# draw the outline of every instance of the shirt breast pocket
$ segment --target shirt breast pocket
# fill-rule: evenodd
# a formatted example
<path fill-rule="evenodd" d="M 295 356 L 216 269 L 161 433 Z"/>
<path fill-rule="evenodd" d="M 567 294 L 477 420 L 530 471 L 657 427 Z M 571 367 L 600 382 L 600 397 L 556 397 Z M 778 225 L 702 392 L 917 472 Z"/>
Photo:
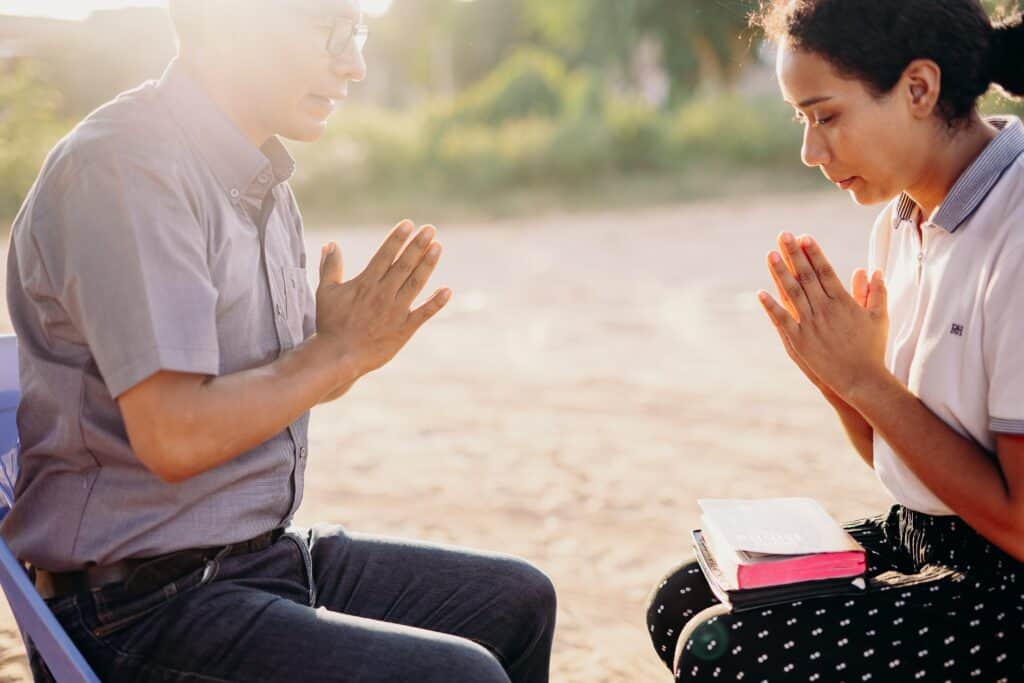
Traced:
<path fill-rule="evenodd" d="M 307 272 L 305 268 L 286 266 L 282 268 L 286 303 L 286 318 L 291 342 L 296 346 L 305 340 L 304 323 L 307 310 L 311 310 L 313 305 L 312 294 L 307 278 Z"/>

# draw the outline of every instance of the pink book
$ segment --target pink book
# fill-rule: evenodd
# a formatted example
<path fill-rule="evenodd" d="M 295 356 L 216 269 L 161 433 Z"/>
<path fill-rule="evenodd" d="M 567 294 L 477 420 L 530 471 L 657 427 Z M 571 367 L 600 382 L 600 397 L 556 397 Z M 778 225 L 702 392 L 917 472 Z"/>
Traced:
<path fill-rule="evenodd" d="M 738 590 L 820 580 L 854 577 L 864 573 L 866 564 L 864 550 L 817 502 L 809 498 L 775 498 L 752 500 L 720 499 L 702 499 L 698 501 L 702 511 L 702 531 L 705 542 L 718 567 L 724 590 Z"/>

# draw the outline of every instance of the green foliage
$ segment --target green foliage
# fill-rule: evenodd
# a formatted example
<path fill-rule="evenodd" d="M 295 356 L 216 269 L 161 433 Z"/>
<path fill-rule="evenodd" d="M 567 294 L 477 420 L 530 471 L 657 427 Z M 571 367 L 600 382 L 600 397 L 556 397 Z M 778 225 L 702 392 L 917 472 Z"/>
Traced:
<path fill-rule="evenodd" d="M 483 80 L 460 95 L 456 101 L 450 119 L 460 123 L 474 123 L 496 125 L 507 121 L 531 116 L 556 117 L 561 113 L 563 103 L 562 98 L 568 82 L 565 66 L 556 56 L 533 49 L 526 49 L 512 55 Z"/>
<path fill-rule="evenodd" d="M 749 52 L 753 38 L 747 27 L 749 14 L 758 6 L 757 0 L 671 0 L 618 0 L 611 2 L 604 0 L 525 0 L 525 18 L 543 43 L 556 50 L 573 66 L 584 64 L 616 70 L 621 75 L 629 72 L 637 44 L 644 38 L 653 39 L 659 47 L 664 64 L 671 77 L 674 101 L 682 100 L 701 79 L 729 82 L 738 75 L 740 65 Z"/>
<path fill-rule="evenodd" d="M 46 84 L 35 69 L 25 64 L 11 71 L 0 73 L 0 215 L 10 217 L 15 214 L 38 173 L 44 157 L 65 129 L 64 123 L 58 119 L 57 112 L 60 106 L 60 96 Z"/>
<path fill-rule="evenodd" d="M 667 111 L 612 92 L 594 71 L 569 71 L 548 53 L 526 52 L 516 54 L 452 106 L 439 106 L 404 115 L 374 109 L 346 110 L 332 124 L 324 141 L 298 149 L 300 173 L 294 183 L 304 203 L 321 211 L 335 211 L 353 199 L 392 198 L 413 192 L 427 192 L 436 197 L 458 199 L 469 204 L 485 204 L 503 195 L 531 188 L 577 190 L 632 175 L 693 173 L 694 169 L 797 169 L 800 132 L 790 121 L 791 114 L 776 97 L 746 99 L 735 95 L 692 98 Z"/>
<path fill-rule="evenodd" d="M 690 160 L 713 158 L 740 165 L 778 166 L 797 161 L 801 138 L 800 127 L 789 124 L 791 114 L 777 97 L 764 97 L 745 100 L 735 96 L 720 96 L 712 98 L 695 100 L 682 106 L 675 115 L 672 125 L 673 143 L 679 154 Z"/>

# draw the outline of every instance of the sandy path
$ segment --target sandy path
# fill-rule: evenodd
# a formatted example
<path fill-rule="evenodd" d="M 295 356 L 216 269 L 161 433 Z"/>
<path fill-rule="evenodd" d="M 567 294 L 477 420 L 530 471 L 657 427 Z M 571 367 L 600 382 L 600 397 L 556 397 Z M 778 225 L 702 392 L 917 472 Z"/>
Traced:
<path fill-rule="evenodd" d="M 343 400 L 314 412 L 307 494 L 297 522 L 334 521 L 359 530 L 513 552 L 533 561 L 552 575 L 561 596 L 553 681 L 582 683 L 668 680 L 648 646 L 643 620 L 644 599 L 652 584 L 687 555 L 686 534 L 695 522 L 697 496 L 814 495 L 842 519 L 880 510 L 887 504 L 872 475 L 846 445 L 829 410 L 788 361 L 753 294 L 768 281 L 762 258 L 780 229 L 814 232 L 842 274 L 862 263 L 873 212 L 855 207 L 843 196 L 814 194 L 442 228 L 446 254 L 434 281 L 454 287 L 457 298 L 389 367 L 366 379 Z M 310 254 L 327 238 L 339 241 L 352 274 L 364 264 L 384 232 L 378 227 L 311 231 Z M 10 615 L 0 615 L 0 680 L 23 680 L 24 665 Z"/>

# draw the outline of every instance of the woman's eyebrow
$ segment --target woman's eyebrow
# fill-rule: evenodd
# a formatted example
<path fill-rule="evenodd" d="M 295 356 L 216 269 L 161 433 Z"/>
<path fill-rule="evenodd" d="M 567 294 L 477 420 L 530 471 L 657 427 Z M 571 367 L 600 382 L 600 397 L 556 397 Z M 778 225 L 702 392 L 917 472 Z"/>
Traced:
<path fill-rule="evenodd" d="M 798 103 L 797 106 L 800 108 L 804 108 L 830 100 L 834 98 L 834 96 L 819 96 L 806 99 Z"/>

